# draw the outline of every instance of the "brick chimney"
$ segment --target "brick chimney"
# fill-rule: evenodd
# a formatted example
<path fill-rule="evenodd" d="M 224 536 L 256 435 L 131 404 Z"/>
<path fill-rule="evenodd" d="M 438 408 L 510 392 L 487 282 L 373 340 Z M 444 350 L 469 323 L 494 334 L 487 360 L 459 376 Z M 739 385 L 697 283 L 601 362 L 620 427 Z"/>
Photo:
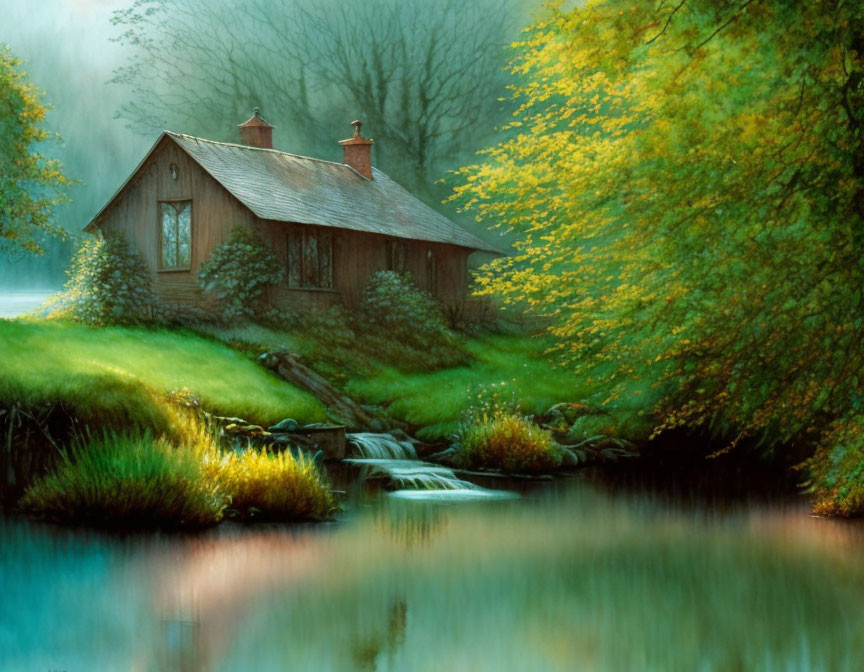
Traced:
<path fill-rule="evenodd" d="M 237 126 L 242 143 L 250 146 L 268 149 L 272 149 L 272 132 L 273 126 L 261 118 L 259 107 L 254 107 L 252 118 Z"/>
<path fill-rule="evenodd" d="M 367 179 L 372 180 L 373 178 L 371 162 L 371 147 L 374 141 L 360 136 L 361 121 L 357 120 L 350 123 L 355 128 L 354 137 L 338 142 L 344 149 L 344 158 L 343 163 L 351 167 Z"/>

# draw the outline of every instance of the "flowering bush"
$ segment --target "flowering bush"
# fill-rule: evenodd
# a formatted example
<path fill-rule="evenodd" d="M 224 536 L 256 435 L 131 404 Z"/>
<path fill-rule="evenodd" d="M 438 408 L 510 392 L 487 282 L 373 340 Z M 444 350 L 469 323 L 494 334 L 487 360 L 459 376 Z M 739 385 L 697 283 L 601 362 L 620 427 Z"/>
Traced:
<path fill-rule="evenodd" d="M 57 302 L 62 308 L 57 314 L 87 324 L 100 326 L 136 324 L 149 321 L 154 300 L 151 288 L 151 276 L 144 262 L 130 250 L 122 237 L 87 237 L 77 250 L 67 271 L 69 278 Z"/>
<path fill-rule="evenodd" d="M 508 472 L 529 474 L 553 471 L 561 465 L 563 457 L 561 449 L 552 437 L 550 432 L 534 424 L 530 417 L 521 414 L 515 396 L 505 382 L 501 382 L 468 390 L 472 401 L 462 415 L 460 423 L 460 441 L 456 446 L 459 459 L 465 466 L 495 468 Z"/>
<path fill-rule="evenodd" d="M 222 306 L 222 316 L 227 322 L 256 316 L 259 301 L 266 287 L 282 280 L 283 270 L 276 255 L 260 242 L 253 231 L 244 227 L 238 227 L 232 231 L 228 241 L 216 248 L 211 254 L 208 260 L 202 264 L 199 273 L 199 282 L 204 291 L 213 291 Z"/>

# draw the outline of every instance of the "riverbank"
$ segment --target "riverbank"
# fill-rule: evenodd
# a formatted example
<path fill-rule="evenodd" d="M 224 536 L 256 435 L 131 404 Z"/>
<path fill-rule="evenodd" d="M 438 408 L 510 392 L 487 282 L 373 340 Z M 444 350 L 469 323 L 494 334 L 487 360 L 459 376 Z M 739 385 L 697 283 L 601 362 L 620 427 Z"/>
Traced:
<path fill-rule="evenodd" d="M 328 351 L 329 361 L 320 362 L 320 343 L 310 343 L 315 331 L 282 331 L 258 326 L 239 329 L 95 328 L 52 321 L 0 321 L 0 366 L 5 373 L 0 384 L 0 422 L 7 437 L 1 471 L 13 501 L 40 475 L 56 467 L 58 451 L 76 444 L 79 451 L 96 438 L 118 436 L 135 444 L 144 435 L 152 443 L 163 441 L 194 456 L 217 454 L 216 461 L 249 444 L 261 455 L 268 450 L 266 427 L 288 418 L 300 425 L 326 419 L 327 411 L 315 397 L 283 380 L 258 363 L 259 355 L 281 344 L 306 355 L 308 363 L 324 371 L 350 353 Z M 444 469 L 462 468 L 492 477 L 490 466 L 528 475 L 573 468 L 633 453 L 629 438 L 645 441 L 652 425 L 642 408 L 621 404 L 599 409 L 599 394 L 545 357 L 548 344 L 542 337 L 519 334 L 460 335 L 467 359 L 452 366 L 430 370 L 412 364 L 397 366 L 382 353 L 334 375 L 340 390 L 364 404 L 371 404 L 432 445 L 422 451 Z M 262 512 L 268 482 L 279 484 L 279 478 L 269 475 L 258 489 L 258 501 L 248 501 L 245 510 Z M 471 417 L 480 419 L 475 434 L 449 438 Z M 216 523 L 227 506 L 208 504 L 209 519 Z M 708 451 L 692 448 L 686 436 L 688 459 L 703 460 Z M 244 418 L 206 427 L 216 415 Z M 107 521 L 110 517 L 109 499 L 95 518 Z M 170 527 L 170 513 L 162 513 L 157 524 Z M 110 479 L 123 479 L 124 473 L 112 473 Z M 236 427 L 225 436 L 227 423 Z"/>
<path fill-rule="evenodd" d="M 291 334 L 265 331 L 271 341 L 237 343 L 236 337 L 216 339 L 212 333 L 166 328 L 89 327 L 48 320 L 0 321 L 0 420 L 5 438 L 0 473 L 5 484 L 3 499 L 13 502 L 39 479 L 38 488 L 23 500 L 31 511 L 51 517 L 111 524 L 112 488 L 77 487 L 75 483 L 117 484 L 117 492 L 126 491 L 123 503 L 117 502 L 116 524 L 169 526 L 173 510 L 178 526 L 219 521 L 223 510 L 236 511 L 236 488 L 224 492 L 229 503 L 220 504 L 220 494 L 208 495 L 212 473 L 199 465 L 202 455 L 216 456 L 203 461 L 216 462 L 230 459 L 230 451 L 252 444 L 259 455 L 269 450 L 267 442 L 254 427 L 266 427 L 289 418 L 298 425 L 323 421 L 327 410 L 310 394 L 284 381 L 259 364 L 257 355 L 276 340 L 290 339 Z M 454 367 L 433 371 L 401 371 L 385 361 L 367 362 L 365 379 L 353 370 L 340 386 L 366 403 L 377 402 L 414 433 L 439 438 L 456 427 L 477 386 L 499 386 L 537 410 L 576 393 L 563 386 L 566 376 L 542 359 L 543 343 L 524 337 L 498 335 L 466 340 L 471 359 Z M 267 491 L 280 481 L 277 477 L 273 484 L 260 486 L 258 498 L 248 501 L 244 511 L 256 511 L 258 517 L 274 516 Z M 236 427 L 252 427 L 251 435 L 227 429 L 231 421 L 212 424 L 216 416 L 243 417 Z M 305 516 L 326 517 L 325 507 L 312 507 Z M 201 479 L 202 492 L 184 489 L 180 483 L 194 484 Z M 106 453 L 110 446 L 124 454 L 113 460 Z M 288 518 L 296 519 L 288 505 L 280 507 Z M 128 447 L 137 458 L 123 462 Z M 359 394 L 361 381 L 367 386 L 368 396 Z M 189 501 L 199 502 L 190 514 Z M 172 460 L 171 445 L 179 457 Z"/>

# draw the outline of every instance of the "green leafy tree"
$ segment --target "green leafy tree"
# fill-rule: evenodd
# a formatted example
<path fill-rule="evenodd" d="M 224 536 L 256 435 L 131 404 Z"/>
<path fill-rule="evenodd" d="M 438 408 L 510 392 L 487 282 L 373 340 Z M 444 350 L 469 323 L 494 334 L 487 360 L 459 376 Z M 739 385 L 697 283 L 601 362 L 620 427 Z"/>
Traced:
<path fill-rule="evenodd" d="M 457 197 L 481 219 L 522 234 L 516 255 L 493 262 L 482 279 L 485 290 L 513 302 L 523 301 L 552 320 L 558 355 L 579 375 L 597 380 L 611 400 L 650 392 L 658 431 L 677 426 L 711 427 L 731 442 L 747 436 L 763 439 L 767 445 L 813 435 L 830 419 L 858 410 L 864 400 L 864 113 L 864 5 L 838 1 L 714 0 L 595 0 L 572 10 L 553 2 L 551 14 L 528 32 L 511 67 L 517 112 L 506 141 L 488 150 L 482 164 L 464 169 Z"/>
<path fill-rule="evenodd" d="M 76 321 L 96 326 L 139 324 L 150 320 L 154 299 L 151 289 L 151 276 L 144 262 L 130 250 L 124 240 L 118 237 L 92 237 L 88 236 L 76 252 L 67 271 L 69 278 L 59 298 L 59 304 L 64 307 L 59 316 L 67 316 Z"/>
<path fill-rule="evenodd" d="M 65 177 L 57 160 L 51 160 L 34 150 L 34 146 L 56 136 L 41 128 L 47 109 L 41 102 L 42 92 L 28 82 L 25 74 L 18 69 L 21 63 L 7 48 L 0 46 L 0 252 L 15 253 L 44 253 L 43 242 L 46 236 L 64 237 L 64 230 L 53 221 L 52 216 L 55 206 L 63 200 L 70 181 Z"/>
<path fill-rule="evenodd" d="M 214 292 L 221 305 L 223 318 L 228 321 L 255 317 L 259 311 L 261 298 L 267 286 L 279 282 L 283 276 L 283 269 L 276 255 L 261 243 L 253 231 L 244 227 L 238 227 L 232 231 L 229 240 L 215 249 L 208 260 L 202 264 L 199 273 L 199 280 L 203 290 Z"/>

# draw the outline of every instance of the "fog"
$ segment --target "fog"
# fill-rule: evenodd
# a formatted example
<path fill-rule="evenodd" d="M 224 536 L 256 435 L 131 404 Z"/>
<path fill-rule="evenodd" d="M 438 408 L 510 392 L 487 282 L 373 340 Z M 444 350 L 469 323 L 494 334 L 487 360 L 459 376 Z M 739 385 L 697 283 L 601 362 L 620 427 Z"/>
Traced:
<path fill-rule="evenodd" d="M 0 257 L 0 288 L 59 287 L 75 237 L 137 165 L 163 128 L 229 141 L 237 140 L 234 125 L 245 120 L 254 104 L 277 126 L 273 141 L 276 148 L 338 161 L 341 153 L 336 141 L 350 134 L 349 121 L 360 116 L 369 135 L 377 140 L 372 161 L 428 202 L 470 228 L 474 224 L 440 202 L 450 188 L 439 180 L 492 142 L 508 115 L 505 97 L 507 48 L 540 5 L 534 0 L 411 1 L 375 0 L 361 5 L 301 0 L 250 0 L 246 3 L 193 0 L 43 0 L 37 3 L 0 0 L 0 40 L 21 60 L 30 81 L 43 90 L 50 110 L 44 127 L 62 137 L 39 151 L 62 160 L 66 176 L 79 181 L 56 212 L 57 221 L 71 234 L 68 242 L 47 241 L 45 256 Z M 448 101 L 445 108 L 430 107 L 428 92 L 434 101 Z M 370 68 L 365 53 L 374 51 Z"/>
<path fill-rule="evenodd" d="M 67 176 L 81 181 L 70 190 L 71 203 L 61 204 L 57 211 L 57 219 L 68 231 L 77 234 L 117 186 L 119 177 L 131 171 L 148 145 L 148 139 L 129 130 L 123 121 L 115 118 L 115 110 L 123 101 L 125 93 L 119 87 L 106 85 L 122 55 L 119 45 L 108 41 L 115 31 L 110 22 L 111 12 L 122 4 L 113 0 L 42 0 L 36 4 L 0 0 L 0 43 L 7 44 L 13 53 L 24 61 L 23 68 L 32 83 L 44 90 L 44 99 L 51 107 L 44 127 L 61 135 L 62 143 L 53 142 L 41 149 L 45 154 L 62 159 Z M 49 243 L 43 257 L 0 258 L 0 285 L 18 287 L 58 286 L 63 280 L 63 270 L 71 243 Z"/>

